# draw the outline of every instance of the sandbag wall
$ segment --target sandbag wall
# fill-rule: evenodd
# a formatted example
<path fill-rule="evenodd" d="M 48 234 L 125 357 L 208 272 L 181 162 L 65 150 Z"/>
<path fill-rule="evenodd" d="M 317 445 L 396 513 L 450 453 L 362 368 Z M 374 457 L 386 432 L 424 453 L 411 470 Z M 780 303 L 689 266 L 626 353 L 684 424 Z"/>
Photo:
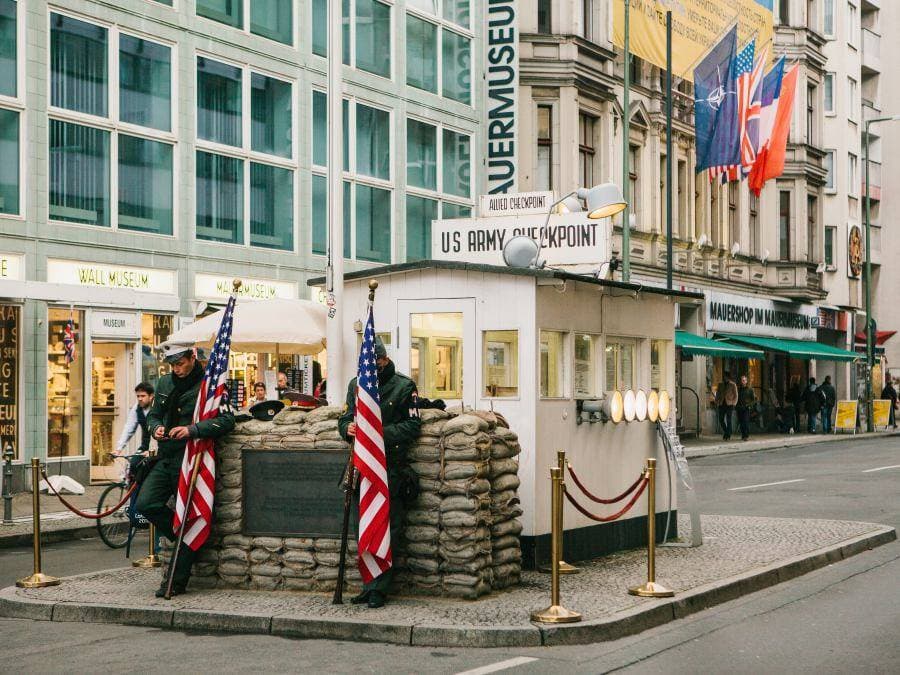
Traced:
<path fill-rule="evenodd" d="M 500 426 L 492 413 L 479 411 L 459 413 L 422 409 L 422 434 L 409 453 L 409 463 L 419 482 L 420 496 L 406 510 L 400 546 L 394 551 L 396 592 L 429 594 L 473 599 L 519 582 L 521 565 L 517 459 L 520 449 L 515 432 Z M 240 423 L 219 446 L 214 530 L 193 568 L 192 588 L 247 588 L 263 590 L 332 591 L 337 577 L 339 540 L 332 538 L 249 537 L 241 533 L 242 499 L 242 453 L 265 448 L 333 450 L 345 456 L 349 449 L 336 430 L 340 408 L 324 407 L 308 412 L 287 408 L 270 422 L 251 421 Z M 359 587 L 362 581 L 355 564 L 355 543 L 351 539 L 346 578 L 351 591 Z M 168 545 L 161 554 L 167 563 L 170 552 Z"/>

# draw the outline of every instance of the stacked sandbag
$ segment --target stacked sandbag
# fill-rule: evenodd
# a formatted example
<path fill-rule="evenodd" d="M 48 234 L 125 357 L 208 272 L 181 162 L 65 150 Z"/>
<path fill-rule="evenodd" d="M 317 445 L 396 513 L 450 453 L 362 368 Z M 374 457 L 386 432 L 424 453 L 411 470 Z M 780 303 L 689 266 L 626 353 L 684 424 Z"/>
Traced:
<path fill-rule="evenodd" d="M 508 428 L 497 426 L 491 432 L 491 454 L 489 475 L 491 490 L 491 545 L 493 576 L 493 587 L 498 589 L 517 584 L 520 578 L 522 556 L 519 536 L 522 530 L 520 519 L 522 513 L 518 493 L 520 482 L 518 475 L 518 456 L 521 451 L 517 435 Z"/>

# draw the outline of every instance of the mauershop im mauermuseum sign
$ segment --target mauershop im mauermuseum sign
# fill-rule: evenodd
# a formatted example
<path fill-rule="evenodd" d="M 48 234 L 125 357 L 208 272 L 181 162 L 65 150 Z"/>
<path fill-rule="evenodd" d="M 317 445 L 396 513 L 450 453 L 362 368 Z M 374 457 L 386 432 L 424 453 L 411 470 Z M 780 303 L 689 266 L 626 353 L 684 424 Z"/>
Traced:
<path fill-rule="evenodd" d="M 806 340 L 815 340 L 818 323 L 818 309 L 813 305 L 775 301 L 770 299 L 714 292 L 706 292 L 706 331 L 714 333 L 729 333 Z"/>

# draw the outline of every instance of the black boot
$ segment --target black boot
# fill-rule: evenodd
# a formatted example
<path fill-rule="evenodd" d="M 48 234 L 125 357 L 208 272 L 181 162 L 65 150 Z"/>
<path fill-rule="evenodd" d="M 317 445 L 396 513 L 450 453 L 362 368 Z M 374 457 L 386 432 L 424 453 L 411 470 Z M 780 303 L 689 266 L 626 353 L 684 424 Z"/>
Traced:
<path fill-rule="evenodd" d="M 364 604 L 368 602 L 370 597 L 370 590 L 363 590 L 361 593 L 351 598 L 350 602 L 355 605 L 360 604 Z"/>
<path fill-rule="evenodd" d="M 386 601 L 386 597 L 384 593 L 376 590 L 372 590 L 369 595 L 367 604 L 368 608 L 380 608 L 384 606 Z"/>
<path fill-rule="evenodd" d="M 173 580 L 171 595 L 172 597 L 186 593 L 186 584 L 181 584 Z M 165 596 L 168 584 L 168 580 L 167 578 L 162 581 L 160 586 L 155 593 L 155 597 L 160 598 L 164 598 Z"/>

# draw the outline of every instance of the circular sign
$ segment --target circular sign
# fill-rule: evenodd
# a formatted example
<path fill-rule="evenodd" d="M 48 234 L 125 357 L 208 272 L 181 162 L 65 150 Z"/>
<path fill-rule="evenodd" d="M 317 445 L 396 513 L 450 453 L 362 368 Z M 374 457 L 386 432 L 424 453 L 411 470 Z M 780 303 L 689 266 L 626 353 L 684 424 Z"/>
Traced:
<path fill-rule="evenodd" d="M 647 419 L 648 409 L 648 401 L 646 393 L 642 390 L 638 390 L 635 394 L 635 413 L 637 421 L 644 421 Z"/>
<path fill-rule="evenodd" d="M 659 395 L 655 390 L 651 390 L 647 397 L 647 416 L 650 422 L 657 422 L 659 415 Z"/>
<path fill-rule="evenodd" d="M 636 412 L 636 399 L 634 391 L 628 389 L 623 396 L 624 414 L 626 422 L 631 422 L 635 420 Z"/>
<path fill-rule="evenodd" d="M 669 395 L 667 391 L 664 390 L 659 392 L 659 420 L 664 422 L 668 420 L 670 412 L 671 403 Z"/>

